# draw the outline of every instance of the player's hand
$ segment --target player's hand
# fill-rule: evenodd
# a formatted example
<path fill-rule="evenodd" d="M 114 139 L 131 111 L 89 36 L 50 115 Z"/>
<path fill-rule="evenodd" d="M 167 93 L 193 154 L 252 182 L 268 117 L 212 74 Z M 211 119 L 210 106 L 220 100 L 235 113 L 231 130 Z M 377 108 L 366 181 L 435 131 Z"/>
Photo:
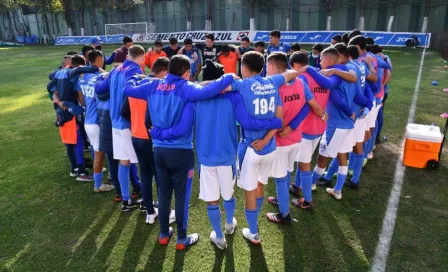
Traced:
<path fill-rule="evenodd" d="M 364 119 L 366 117 L 370 110 L 366 107 L 365 107 L 360 110 L 360 114 L 359 119 Z"/>
<path fill-rule="evenodd" d="M 200 86 L 204 86 L 208 85 L 213 81 L 204 81 L 199 83 Z"/>
<path fill-rule="evenodd" d="M 109 73 L 107 72 L 105 72 L 101 74 L 101 76 L 104 80 L 105 79 L 107 78 Z"/>
<path fill-rule="evenodd" d="M 147 77 L 145 74 L 139 74 L 138 77 L 139 75 L 140 79 L 143 79 Z"/>
<path fill-rule="evenodd" d="M 352 120 L 355 120 L 356 119 L 356 115 L 354 111 L 351 117 Z"/>
<path fill-rule="evenodd" d="M 324 113 L 324 114 L 323 118 L 320 119 L 324 122 L 327 122 L 328 120 L 328 114 Z"/>
<path fill-rule="evenodd" d="M 194 52 L 193 54 L 193 58 L 196 63 L 198 60 L 198 56 L 197 52 Z"/>
<path fill-rule="evenodd" d="M 365 62 L 371 65 L 372 64 L 374 60 L 372 56 L 368 56 L 364 59 L 365 61 Z"/>
<path fill-rule="evenodd" d="M 238 80 L 241 79 L 239 76 L 234 73 L 230 73 L 230 76 L 231 74 L 234 80 Z"/>
<path fill-rule="evenodd" d="M 307 69 L 309 66 L 307 66 L 309 65 L 305 66 L 297 70 L 297 71 L 299 74 L 306 73 Z"/>
<path fill-rule="evenodd" d="M 293 129 L 289 126 L 287 126 L 285 127 L 281 129 L 280 129 L 279 133 L 278 133 L 280 137 L 284 138 L 287 137 L 292 130 Z"/>
<path fill-rule="evenodd" d="M 334 70 L 336 69 L 331 68 L 329 69 L 325 69 L 320 71 L 320 74 L 325 75 L 323 76 L 328 77 L 334 75 L 336 71 Z"/>
<path fill-rule="evenodd" d="M 251 143 L 251 145 L 256 151 L 260 151 L 261 150 L 265 147 L 267 143 L 268 142 L 263 139 L 259 139 L 261 140 L 255 140 L 255 141 Z"/>
<path fill-rule="evenodd" d="M 98 68 L 98 71 L 101 73 L 105 73 L 106 71 L 101 68 Z"/>

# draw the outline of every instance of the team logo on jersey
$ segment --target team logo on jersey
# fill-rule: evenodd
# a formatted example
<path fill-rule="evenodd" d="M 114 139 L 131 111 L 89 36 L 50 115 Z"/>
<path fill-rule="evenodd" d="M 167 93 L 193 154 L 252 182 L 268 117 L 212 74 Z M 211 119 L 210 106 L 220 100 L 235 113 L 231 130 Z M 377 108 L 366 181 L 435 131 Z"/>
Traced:
<path fill-rule="evenodd" d="M 292 94 L 294 95 L 286 96 L 284 98 L 284 103 L 289 102 L 295 100 L 300 100 L 300 94 Z"/>
<path fill-rule="evenodd" d="M 272 83 L 264 84 L 263 84 L 259 82 L 255 82 L 255 83 L 251 85 L 251 89 L 254 94 L 259 95 L 264 95 L 271 94 L 275 93 L 275 87 Z"/>
<path fill-rule="evenodd" d="M 194 174 L 194 170 L 192 169 L 190 170 L 189 170 L 188 174 L 188 178 L 191 178 L 189 179 L 193 178 Z"/>
<path fill-rule="evenodd" d="M 244 37 L 249 35 L 249 32 L 239 32 L 237 36 L 237 40 L 239 41 Z"/>

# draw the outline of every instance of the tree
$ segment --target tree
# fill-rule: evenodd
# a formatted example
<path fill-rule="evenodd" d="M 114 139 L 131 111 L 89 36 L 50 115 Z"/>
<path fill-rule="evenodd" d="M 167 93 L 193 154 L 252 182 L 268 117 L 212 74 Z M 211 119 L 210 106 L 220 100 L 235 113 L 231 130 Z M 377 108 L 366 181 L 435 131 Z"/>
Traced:
<path fill-rule="evenodd" d="M 291 30 L 291 26 L 292 12 L 292 0 L 288 0 L 287 18 L 286 21 L 286 30 L 289 31 Z"/>
<path fill-rule="evenodd" d="M 430 12 L 430 0 L 425 0 L 425 12 L 423 22 L 421 33 L 426 33 L 427 31 L 428 23 L 428 19 Z"/>
<path fill-rule="evenodd" d="M 332 10 L 333 12 L 335 1 L 333 0 L 326 0 L 325 3 L 325 10 L 327 15 L 326 28 L 327 31 L 331 30 Z"/>
<path fill-rule="evenodd" d="M 392 13 L 390 17 L 388 22 L 387 29 L 386 31 L 391 32 L 395 14 L 396 14 L 397 6 L 399 6 L 399 0 L 393 0 L 392 3 Z"/>
<path fill-rule="evenodd" d="M 212 0 L 206 0 L 205 3 L 205 30 L 211 30 L 212 28 Z"/>
<path fill-rule="evenodd" d="M 86 0 L 73 0 L 73 9 L 77 10 L 79 11 L 79 15 L 81 30 L 81 36 L 84 36 L 85 34 L 85 14 L 86 4 Z"/>
<path fill-rule="evenodd" d="M 148 6 L 148 10 L 149 26 L 149 31 L 150 33 L 154 33 L 155 31 L 155 25 L 154 8 L 154 4 L 155 0 L 147 0 Z"/>
<path fill-rule="evenodd" d="M 187 31 L 191 31 L 192 20 L 191 5 L 191 0 L 185 0 L 185 4 L 186 16 Z"/>
<path fill-rule="evenodd" d="M 62 2 L 64 10 L 64 15 L 68 30 L 68 35 L 71 36 L 73 35 L 73 27 L 72 16 L 73 11 L 72 8 L 72 0 L 62 0 Z"/>
<path fill-rule="evenodd" d="M 366 2 L 365 0 L 361 0 L 360 3 L 360 18 L 358 30 L 363 31 L 365 28 L 365 10 Z"/>
<path fill-rule="evenodd" d="M 44 38 L 45 44 L 47 41 L 47 34 L 50 38 L 52 36 L 50 35 L 55 35 L 55 31 L 53 23 L 52 25 L 52 31 L 50 31 L 50 29 L 48 19 L 48 13 L 52 13 L 53 14 L 55 13 L 63 10 L 63 8 L 62 4 L 60 0 L 36 0 L 38 1 L 34 1 L 33 5 L 42 13 L 42 17 L 44 25 Z"/>
<path fill-rule="evenodd" d="M 256 30 L 255 21 L 255 4 L 256 0 L 248 0 L 249 4 L 249 11 L 250 25 L 250 29 L 251 31 Z"/>

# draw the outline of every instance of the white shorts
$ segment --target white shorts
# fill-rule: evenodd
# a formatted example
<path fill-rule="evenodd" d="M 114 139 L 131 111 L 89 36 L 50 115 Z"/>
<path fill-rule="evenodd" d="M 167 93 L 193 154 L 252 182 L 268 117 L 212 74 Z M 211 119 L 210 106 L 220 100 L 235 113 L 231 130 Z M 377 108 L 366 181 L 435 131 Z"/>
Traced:
<path fill-rule="evenodd" d="M 366 117 L 367 121 L 365 130 L 368 131 L 369 131 L 371 127 L 375 127 L 376 117 L 377 113 L 375 113 L 376 111 L 376 101 L 373 101 L 373 105 L 370 111 Z"/>
<path fill-rule="evenodd" d="M 354 125 L 354 130 L 353 128 L 354 136 L 354 144 L 355 146 L 357 142 L 358 143 L 364 142 L 365 136 L 366 127 L 367 121 L 367 115 L 365 118 L 361 119 L 357 119 Z"/>
<path fill-rule="evenodd" d="M 125 129 L 121 130 L 112 128 L 113 150 L 114 159 L 119 160 L 130 160 L 131 163 L 138 163 L 137 157 L 132 143 L 132 138 L 131 133 L 129 129 Z"/>
<path fill-rule="evenodd" d="M 256 154 L 252 147 L 248 147 L 245 153 L 238 179 L 238 186 L 246 191 L 250 191 L 255 190 L 258 186 L 258 182 L 267 185 L 272 164 L 275 158 L 275 151 L 265 155 L 260 155 Z"/>
<path fill-rule="evenodd" d="M 316 139 L 311 140 L 303 138 L 302 139 L 299 153 L 298 154 L 297 160 L 300 162 L 305 163 L 310 163 L 312 159 L 312 157 L 321 139 L 321 137 L 317 137 Z"/>
<path fill-rule="evenodd" d="M 93 149 L 95 152 L 99 152 L 99 148 L 100 130 L 99 125 L 95 124 L 85 124 L 85 129 L 91 145 L 92 145 Z"/>
<path fill-rule="evenodd" d="M 199 198 L 207 202 L 216 201 L 220 199 L 220 193 L 224 200 L 228 200 L 232 198 L 234 192 L 235 176 L 232 166 L 208 166 L 200 165 L 200 189 Z"/>
<path fill-rule="evenodd" d="M 270 176 L 276 178 L 282 178 L 287 176 L 287 172 L 294 172 L 294 164 L 297 158 L 301 145 L 300 143 L 296 143 L 288 146 L 278 146 L 275 152 L 275 158 L 273 164 L 272 162 L 272 167 L 271 171 Z"/>
<path fill-rule="evenodd" d="M 319 154 L 325 157 L 333 158 L 337 157 L 338 153 L 347 153 L 353 151 L 353 138 L 354 136 L 353 129 L 340 129 L 336 128 L 335 130 L 329 131 L 327 130 L 324 134 L 321 141 L 319 150 Z"/>

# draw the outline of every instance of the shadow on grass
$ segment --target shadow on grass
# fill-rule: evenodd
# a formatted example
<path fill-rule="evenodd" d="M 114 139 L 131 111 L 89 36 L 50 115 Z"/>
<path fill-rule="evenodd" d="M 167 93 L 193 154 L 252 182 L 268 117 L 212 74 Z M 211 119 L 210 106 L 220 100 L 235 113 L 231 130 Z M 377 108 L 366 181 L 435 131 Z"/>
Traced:
<path fill-rule="evenodd" d="M 226 236 L 227 244 L 227 249 L 223 250 L 218 249 L 216 246 L 214 246 L 212 242 L 210 242 L 214 248 L 215 252 L 215 259 L 212 271 L 222 271 L 222 265 L 225 257 L 226 258 L 225 269 L 225 271 L 226 271 L 230 272 L 235 271 L 234 254 L 233 249 L 234 238 L 234 234 L 232 235 L 228 235 Z"/>
<path fill-rule="evenodd" d="M 143 271 L 161 271 L 163 270 L 163 266 L 165 259 L 168 246 L 163 246 L 159 244 L 157 239 L 155 239 L 154 246 L 152 246 L 152 250 L 148 258 L 148 260 Z"/>

